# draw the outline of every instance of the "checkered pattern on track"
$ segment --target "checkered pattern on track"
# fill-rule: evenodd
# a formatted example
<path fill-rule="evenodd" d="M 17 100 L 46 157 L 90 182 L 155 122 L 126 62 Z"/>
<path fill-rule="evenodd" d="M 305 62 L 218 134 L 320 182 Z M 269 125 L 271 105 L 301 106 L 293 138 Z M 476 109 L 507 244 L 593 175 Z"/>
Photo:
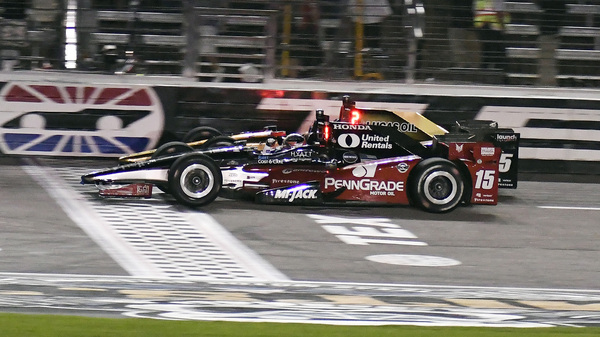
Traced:
<path fill-rule="evenodd" d="M 91 171 L 92 163 L 82 161 L 76 166 L 64 167 L 65 160 L 38 159 L 42 166 L 32 165 L 28 167 L 28 172 L 41 182 L 46 182 L 46 187 L 50 189 L 63 189 L 71 197 L 87 209 L 87 213 L 96 219 L 88 220 L 108 227 L 102 230 L 109 232 L 126 246 L 125 250 L 143 260 L 145 265 L 150 267 L 152 276 L 184 279 L 239 280 L 261 279 L 261 277 L 244 267 L 244 252 L 253 255 L 252 251 L 243 249 L 233 254 L 221 245 L 215 242 L 211 235 L 219 225 L 207 215 L 200 212 L 185 209 L 168 200 L 163 193 L 155 193 L 151 199 L 103 199 L 97 196 L 97 189 L 92 186 L 83 186 L 79 184 L 80 176 Z M 226 235 L 226 239 L 235 240 L 234 238 Z M 222 233 L 222 228 L 216 231 Z"/>

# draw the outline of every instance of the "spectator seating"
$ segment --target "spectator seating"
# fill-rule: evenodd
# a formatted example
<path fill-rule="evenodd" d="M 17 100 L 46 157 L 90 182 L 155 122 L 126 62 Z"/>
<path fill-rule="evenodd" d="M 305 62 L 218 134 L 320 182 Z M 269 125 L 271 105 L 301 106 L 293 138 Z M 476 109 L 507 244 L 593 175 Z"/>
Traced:
<path fill-rule="evenodd" d="M 184 48 L 186 43 L 183 24 L 183 17 L 181 13 L 117 11 L 111 10 L 101 10 L 96 12 L 96 24 L 97 30 L 91 34 L 93 40 L 99 51 L 105 45 L 111 44 L 119 47 L 122 57 L 125 50 L 133 50 L 141 65 L 150 73 L 158 73 L 177 74 L 181 73 Z"/>
<path fill-rule="evenodd" d="M 199 20 L 208 17 L 219 17 L 221 29 L 216 36 L 209 36 L 217 48 L 217 53 L 199 55 L 196 66 L 199 70 L 196 75 L 202 78 L 219 76 L 230 78 L 260 80 L 266 76 L 273 76 L 273 69 L 268 69 L 267 64 L 274 64 L 274 40 L 276 33 L 275 19 L 276 11 L 256 9 L 216 8 L 196 8 Z M 155 12 L 144 9 L 144 11 L 135 12 L 127 10 L 99 10 L 94 13 L 96 22 L 91 36 L 98 52 L 105 45 L 116 45 L 120 51 L 120 57 L 124 58 L 124 50 L 133 50 L 140 64 L 149 74 L 181 74 L 183 70 L 184 55 L 187 45 L 185 17 L 181 12 Z M 208 72 L 211 57 L 217 58 L 223 73 Z M 252 64 L 253 74 L 241 74 L 239 68 Z"/>
<path fill-rule="evenodd" d="M 556 58 L 558 63 L 559 73 L 557 77 L 560 85 L 587 85 L 596 84 L 600 79 L 600 2 L 596 2 L 576 3 L 572 0 L 567 6 L 567 17 L 566 24 L 559 31 L 560 43 L 559 47 L 556 51 Z"/>
<path fill-rule="evenodd" d="M 542 10 L 531 0 L 529 1 L 513 1 L 505 3 L 506 9 L 511 15 L 511 23 L 507 25 L 505 30 L 506 38 L 506 53 L 508 61 L 507 72 L 508 81 L 512 84 L 532 84 L 536 82 L 539 77 L 538 63 L 540 56 L 540 49 L 537 42 L 540 34 L 539 26 Z"/>
<path fill-rule="evenodd" d="M 218 52 L 211 54 L 200 54 L 198 64 L 200 71 L 197 75 L 201 78 L 211 78 L 222 77 L 228 79 L 254 82 L 273 77 L 275 60 L 276 16 L 277 12 L 273 10 L 261 9 L 229 8 L 205 8 L 198 11 L 200 18 L 218 16 L 220 19 L 218 36 L 210 36 Z M 210 57 L 215 57 L 222 69 L 221 73 L 210 72 Z M 250 71 L 240 70 L 241 69 L 251 69 Z"/>

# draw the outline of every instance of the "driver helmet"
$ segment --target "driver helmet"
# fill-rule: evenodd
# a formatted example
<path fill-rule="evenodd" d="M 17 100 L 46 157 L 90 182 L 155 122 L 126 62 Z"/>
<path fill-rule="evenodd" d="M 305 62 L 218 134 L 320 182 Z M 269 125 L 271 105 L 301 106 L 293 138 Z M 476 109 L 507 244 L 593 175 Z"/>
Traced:
<path fill-rule="evenodd" d="M 284 138 L 283 143 L 284 148 L 292 148 L 297 147 L 303 145 L 305 141 L 305 137 L 298 133 L 291 133 Z"/>

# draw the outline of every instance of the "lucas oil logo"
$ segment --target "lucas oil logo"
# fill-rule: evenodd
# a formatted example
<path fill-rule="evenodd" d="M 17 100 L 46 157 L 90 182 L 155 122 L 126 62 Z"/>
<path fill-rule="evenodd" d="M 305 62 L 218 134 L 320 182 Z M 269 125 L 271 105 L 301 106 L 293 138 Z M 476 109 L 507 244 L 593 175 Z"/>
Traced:
<path fill-rule="evenodd" d="M 405 122 L 401 123 L 397 122 L 385 121 L 367 121 L 366 123 L 370 125 L 375 125 L 398 128 L 396 129 L 399 131 L 404 133 L 411 132 L 409 133 L 414 133 L 419 132 L 417 128 L 414 124 Z"/>
<path fill-rule="evenodd" d="M 373 149 L 391 149 L 392 145 L 389 141 L 389 136 L 383 136 L 368 134 L 363 134 L 360 136 L 356 134 L 349 133 L 345 133 L 340 135 L 337 140 L 340 147 L 345 148 L 352 148 Z"/>

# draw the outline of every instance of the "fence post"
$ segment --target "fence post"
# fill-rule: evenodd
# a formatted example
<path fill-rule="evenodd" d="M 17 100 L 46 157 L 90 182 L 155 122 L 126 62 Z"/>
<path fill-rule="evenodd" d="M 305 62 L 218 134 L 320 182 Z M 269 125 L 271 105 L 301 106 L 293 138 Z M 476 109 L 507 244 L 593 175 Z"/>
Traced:
<path fill-rule="evenodd" d="M 277 13 L 273 11 L 269 16 L 267 23 L 266 30 L 267 39 L 264 79 L 269 81 L 275 77 L 276 59 L 276 51 L 277 17 Z"/>
<path fill-rule="evenodd" d="M 197 15 L 193 0 L 184 0 L 183 7 L 184 18 L 186 22 L 185 35 L 186 33 L 186 51 L 184 56 L 183 73 L 182 75 L 186 77 L 196 77 L 196 62 L 198 54 L 198 40 Z"/>

